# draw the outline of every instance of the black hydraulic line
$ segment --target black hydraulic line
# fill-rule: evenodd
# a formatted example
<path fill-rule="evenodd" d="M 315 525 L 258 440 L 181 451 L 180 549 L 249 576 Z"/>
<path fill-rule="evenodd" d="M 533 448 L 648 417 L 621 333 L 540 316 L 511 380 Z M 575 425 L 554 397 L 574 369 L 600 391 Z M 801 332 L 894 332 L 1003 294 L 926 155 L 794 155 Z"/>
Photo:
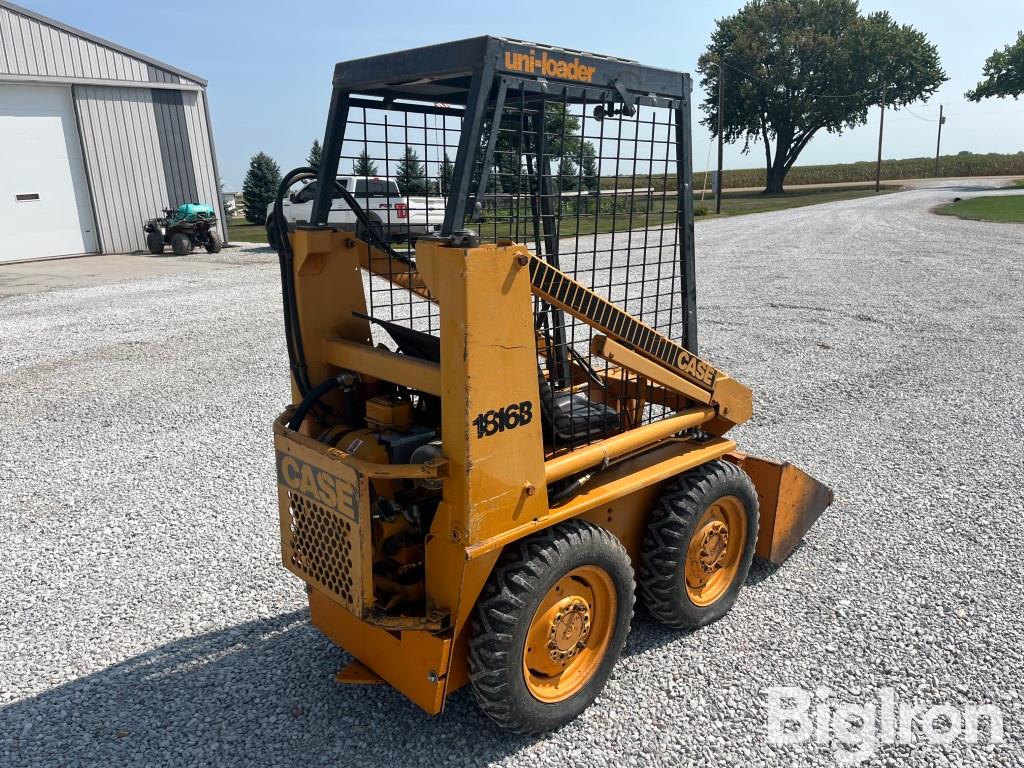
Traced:
<path fill-rule="evenodd" d="M 283 200 L 289 188 L 296 182 L 317 177 L 317 171 L 310 167 L 300 167 L 291 171 L 281 180 L 274 204 L 274 223 L 278 233 L 278 238 L 285 320 L 285 331 L 291 369 L 300 393 L 303 397 L 311 388 L 305 359 L 294 286 L 293 254 L 288 233 L 288 223 L 284 215 Z M 412 266 L 412 260 L 394 251 L 378 231 L 372 225 L 370 218 L 348 190 L 336 183 L 335 189 L 350 207 L 362 229 L 361 236 L 391 257 Z"/>
<path fill-rule="evenodd" d="M 288 428 L 297 431 L 301 426 L 311 408 L 326 394 L 344 385 L 344 379 L 347 374 L 340 374 L 322 382 L 311 390 L 305 395 L 289 421 Z"/>
<path fill-rule="evenodd" d="M 293 254 L 288 233 L 288 227 L 283 211 L 283 199 L 289 188 L 297 181 L 316 176 L 312 168 L 299 168 L 290 172 L 281 180 L 274 204 L 274 223 L 278 233 L 279 259 L 281 270 L 283 307 L 284 313 L 286 338 L 290 367 L 299 392 L 304 398 L 311 389 L 301 336 L 293 278 Z"/>
<path fill-rule="evenodd" d="M 298 390 L 303 399 L 291 422 L 293 430 L 298 428 L 311 408 L 315 407 L 324 393 L 337 387 L 339 379 L 331 378 L 314 388 L 310 382 L 305 358 L 294 283 L 294 255 L 288 235 L 288 223 L 284 215 L 283 200 L 289 188 L 296 182 L 317 177 L 317 171 L 310 167 L 301 167 L 291 171 L 283 178 L 274 201 L 273 220 L 278 233 L 278 251 L 282 285 L 282 296 L 285 332 L 290 368 Z M 335 189 L 350 207 L 362 228 L 360 235 L 393 258 L 411 267 L 415 266 L 413 260 L 394 251 L 381 234 L 373 226 L 369 217 L 350 192 L 336 182 Z"/>

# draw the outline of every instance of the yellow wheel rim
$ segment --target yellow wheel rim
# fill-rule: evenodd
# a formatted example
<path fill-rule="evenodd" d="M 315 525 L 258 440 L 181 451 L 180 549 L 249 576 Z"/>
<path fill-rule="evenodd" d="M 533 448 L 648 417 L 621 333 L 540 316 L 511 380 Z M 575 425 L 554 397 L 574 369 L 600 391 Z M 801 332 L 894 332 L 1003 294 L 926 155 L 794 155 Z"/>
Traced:
<path fill-rule="evenodd" d="M 729 589 L 736 577 L 747 541 L 747 519 L 742 502 L 734 496 L 725 496 L 714 501 L 703 513 L 696 526 L 688 546 L 685 567 L 686 592 L 691 602 L 702 607 L 710 605 L 716 601 Z"/>
<path fill-rule="evenodd" d="M 586 565 L 574 569 L 561 578 L 545 595 L 530 624 L 523 653 L 523 673 L 528 689 L 536 699 L 548 703 L 563 701 L 581 690 L 597 671 L 607 651 L 614 630 L 617 611 L 616 592 L 611 577 L 601 567 Z"/>

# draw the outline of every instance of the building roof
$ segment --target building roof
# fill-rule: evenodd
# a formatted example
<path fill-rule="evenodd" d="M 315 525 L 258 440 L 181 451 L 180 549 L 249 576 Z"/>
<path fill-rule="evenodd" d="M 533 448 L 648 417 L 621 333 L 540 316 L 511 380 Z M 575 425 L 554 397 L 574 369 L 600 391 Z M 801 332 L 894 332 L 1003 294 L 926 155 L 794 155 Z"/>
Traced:
<path fill-rule="evenodd" d="M 5 8 L 10 11 L 33 19 L 39 22 L 62 30 L 68 33 L 134 58 L 152 66 L 186 79 L 203 86 L 207 86 L 207 81 L 201 77 L 120 45 L 13 3 L 8 0 L 0 0 L 0 8 Z"/>

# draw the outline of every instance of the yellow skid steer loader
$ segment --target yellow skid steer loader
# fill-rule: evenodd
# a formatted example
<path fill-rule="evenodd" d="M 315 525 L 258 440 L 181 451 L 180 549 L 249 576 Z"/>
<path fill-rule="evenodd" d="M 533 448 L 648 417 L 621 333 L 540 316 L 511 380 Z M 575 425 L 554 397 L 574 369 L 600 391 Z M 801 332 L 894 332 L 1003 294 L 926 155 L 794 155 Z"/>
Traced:
<path fill-rule="evenodd" d="M 742 454 L 726 433 L 752 416 L 751 390 L 697 354 L 689 76 L 614 58 L 489 36 L 337 64 L 320 169 L 295 170 L 283 180 L 274 213 L 280 232 L 289 232 L 281 202 L 296 183 L 316 184 L 312 214 L 279 244 L 286 330 L 294 399 L 274 425 L 283 562 L 306 583 L 312 622 L 354 658 L 336 677 L 346 683 L 387 682 L 429 713 L 441 713 L 447 696 L 468 683 L 482 710 L 503 728 L 532 734 L 552 729 L 581 713 L 599 694 L 625 643 L 637 596 L 656 619 L 678 629 L 701 627 L 723 616 L 735 602 L 755 555 L 779 564 L 833 499 L 828 489 L 795 467 Z M 397 179 L 406 202 L 355 197 L 338 176 Z M 417 231 L 401 231 L 419 205 Z"/>

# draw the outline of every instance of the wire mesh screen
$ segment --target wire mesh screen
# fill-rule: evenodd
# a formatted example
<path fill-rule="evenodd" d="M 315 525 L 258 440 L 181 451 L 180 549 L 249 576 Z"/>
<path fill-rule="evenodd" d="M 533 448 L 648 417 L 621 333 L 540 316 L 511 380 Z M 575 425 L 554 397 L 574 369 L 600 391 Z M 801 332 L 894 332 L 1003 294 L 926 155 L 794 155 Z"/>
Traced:
<path fill-rule="evenodd" d="M 676 115 L 673 107 L 638 105 L 633 116 L 607 108 L 608 94 L 583 92 L 571 99 L 568 90 L 540 95 L 509 84 L 499 119 L 494 112 L 485 127 L 471 186 L 476 192 L 472 217 L 483 241 L 511 240 L 525 244 L 570 277 L 670 339 L 680 341 L 683 333 L 678 217 Z M 594 330 L 590 323 L 536 300 L 542 396 L 550 385 L 552 402 L 544 406 L 563 417 L 550 436 L 555 449 L 583 444 L 660 418 L 678 406 L 678 397 L 613 367 L 593 353 Z"/>
<path fill-rule="evenodd" d="M 437 305 L 416 292 L 405 289 L 409 268 L 404 260 L 413 261 L 416 239 L 436 233 L 444 218 L 462 126 L 462 112 L 441 104 L 432 106 L 429 113 L 401 108 L 386 109 L 382 103 L 381 108 L 353 107 L 349 112 L 338 170 L 340 181 L 350 190 L 369 216 L 378 233 L 402 259 L 373 258 L 371 266 L 377 277 L 363 276 L 368 308 L 371 317 L 435 335 L 439 332 Z M 378 328 L 374 330 L 375 341 L 394 347 L 392 340 Z M 332 209 L 330 220 L 345 221 L 349 213 Z"/>
<path fill-rule="evenodd" d="M 481 242 L 513 241 L 523 244 L 571 277 L 670 339 L 682 342 L 684 326 L 681 292 L 676 104 L 662 100 L 656 107 L 641 100 L 632 116 L 612 107 L 608 91 L 553 89 L 541 93 L 509 78 L 487 105 L 478 143 L 468 157 L 470 197 L 464 226 L 478 231 Z M 379 276 L 365 277 L 368 308 L 373 317 L 436 335 L 439 329 L 438 306 L 406 287 L 416 239 L 435 233 L 451 200 L 460 138 L 465 127 L 462 110 L 443 105 L 394 105 L 389 108 L 353 107 L 348 114 L 339 172 L 401 259 L 377 258 L 372 266 Z M 538 299 L 536 303 L 539 372 L 545 409 L 562 415 L 560 426 L 552 416 L 548 438 L 554 450 L 584 444 L 657 419 L 680 406 L 677 397 L 643 379 L 609 365 L 593 351 L 594 329 L 587 323 Z M 377 328 L 374 340 L 395 347 Z"/>

